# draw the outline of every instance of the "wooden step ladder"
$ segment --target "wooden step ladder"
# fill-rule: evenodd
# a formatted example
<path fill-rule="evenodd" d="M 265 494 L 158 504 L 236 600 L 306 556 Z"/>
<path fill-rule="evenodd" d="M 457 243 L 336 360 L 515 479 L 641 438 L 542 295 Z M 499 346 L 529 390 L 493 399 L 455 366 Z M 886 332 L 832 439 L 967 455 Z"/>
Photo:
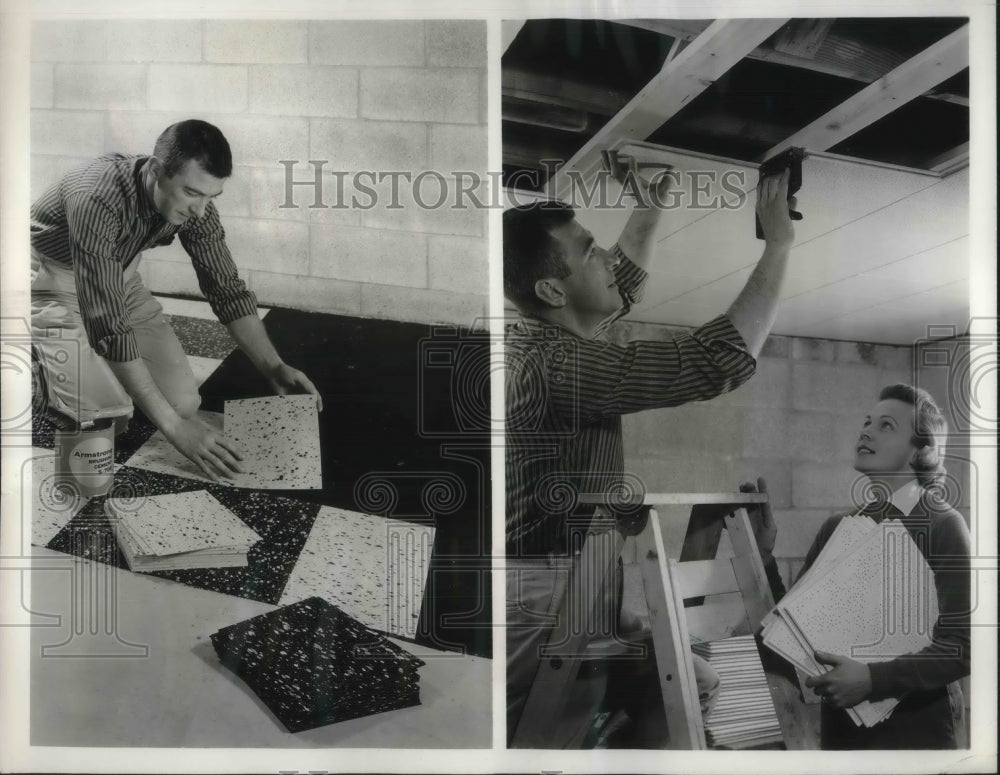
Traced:
<path fill-rule="evenodd" d="M 767 493 L 646 493 L 631 524 L 611 518 L 603 495 L 581 496 L 580 503 L 588 507 L 593 517 L 568 581 L 569 586 L 553 630 L 541 654 L 540 665 L 512 741 L 512 748 L 551 748 L 554 721 L 562 717 L 570 690 L 584 661 L 610 656 L 606 641 L 596 649 L 590 647 L 600 598 L 612 590 L 618 561 L 627 543 L 634 541 L 647 606 L 660 685 L 669 731 L 670 749 L 704 750 L 706 743 L 689 642 L 692 633 L 705 640 L 761 631 L 761 621 L 774 603 L 746 508 L 754 504 L 767 508 Z M 818 740 L 794 678 L 764 661 L 765 672 L 787 749 L 817 749 Z M 668 557 L 658 508 L 691 506 L 679 560 Z M 727 530 L 734 556 L 717 558 L 723 527 Z M 679 524 L 666 525 L 671 544 L 679 543 Z M 612 644 L 617 654 L 638 646 L 622 641 Z M 582 735 L 564 745 L 579 748 Z"/>

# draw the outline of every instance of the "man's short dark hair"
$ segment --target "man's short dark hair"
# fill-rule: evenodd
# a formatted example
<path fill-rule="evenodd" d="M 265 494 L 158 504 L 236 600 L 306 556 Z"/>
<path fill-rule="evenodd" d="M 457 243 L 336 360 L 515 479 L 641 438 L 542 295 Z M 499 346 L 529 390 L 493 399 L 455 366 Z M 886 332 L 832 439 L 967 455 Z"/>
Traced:
<path fill-rule="evenodd" d="M 535 292 L 536 281 L 549 278 L 561 279 L 568 276 L 571 272 L 559 241 L 551 235 L 551 230 L 572 220 L 575 214 L 573 208 L 563 202 L 547 201 L 510 209 L 503 213 L 503 275 L 505 296 L 524 312 L 536 311 L 540 304 Z"/>
<path fill-rule="evenodd" d="M 168 177 L 175 175 L 188 160 L 193 159 L 209 174 L 217 178 L 229 178 L 232 173 L 232 157 L 230 147 L 222 132 L 212 124 L 196 119 L 190 119 L 173 124 L 163 131 L 155 143 L 154 154 L 164 165 L 165 172 Z"/>
<path fill-rule="evenodd" d="M 925 390 L 906 384 L 898 383 L 884 387 L 879 395 L 879 400 L 895 399 L 914 406 L 912 445 L 919 450 L 911 464 L 919 483 L 925 487 L 940 482 L 946 475 L 944 460 L 945 443 L 948 430 L 947 421 L 931 395 Z"/>

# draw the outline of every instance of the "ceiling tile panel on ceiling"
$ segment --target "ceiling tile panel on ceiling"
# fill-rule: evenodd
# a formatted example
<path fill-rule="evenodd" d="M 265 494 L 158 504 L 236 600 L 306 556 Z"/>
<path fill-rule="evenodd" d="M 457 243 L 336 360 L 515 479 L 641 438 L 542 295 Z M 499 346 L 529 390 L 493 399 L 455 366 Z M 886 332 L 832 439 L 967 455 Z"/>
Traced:
<path fill-rule="evenodd" d="M 778 333 L 794 334 L 798 328 L 813 324 L 887 302 L 900 296 L 914 293 L 916 289 L 905 291 L 896 283 L 887 279 L 874 280 L 863 276 L 856 276 L 780 301 L 778 309 L 778 315 L 774 331 Z"/>
<path fill-rule="evenodd" d="M 804 326 L 798 333 L 803 336 L 909 345 L 928 335 L 929 328 L 951 327 L 960 334 L 967 327 L 969 318 L 968 299 L 968 280 L 960 280 L 954 283 L 898 300 L 890 305 L 875 306 L 836 318 Z"/>

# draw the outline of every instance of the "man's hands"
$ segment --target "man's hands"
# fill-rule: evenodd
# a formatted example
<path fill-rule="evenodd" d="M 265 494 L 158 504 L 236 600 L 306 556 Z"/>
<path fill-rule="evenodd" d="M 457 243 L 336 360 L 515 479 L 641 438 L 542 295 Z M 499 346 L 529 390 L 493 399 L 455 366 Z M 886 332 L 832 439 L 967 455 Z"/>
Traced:
<path fill-rule="evenodd" d="M 318 391 L 309 378 L 301 371 L 281 362 L 275 367 L 263 372 L 274 392 L 279 395 L 303 393 L 308 393 L 315 396 L 318 410 L 323 411 L 322 399 Z"/>
<path fill-rule="evenodd" d="M 774 175 L 762 178 L 757 185 L 757 196 L 756 211 L 761 223 L 766 242 L 778 246 L 790 247 L 794 240 L 794 230 L 788 209 L 795 209 L 796 200 L 793 196 L 789 201 L 787 196 L 790 170 L 786 168 L 780 176 Z"/>
<path fill-rule="evenodd" d="M 180 452 L 197 465 L 200 470 L 210 479 L 215 482 L 220 481 L 220 477 L 232 478 L 234 474 L 244 472 L 239 463 L 243 458 L 239 448 L 220 433 L 207 425 L 197 418 L 178 418 L 177 422 L 163 429 L 167 438 Z"/>
<path fill-rule="evenodd" d="M 817 650 L 814 655 L 816 660 L 823 664 L 832 665 L 833 669 L 819 676 L 809 677 L 805 680 L 806 686 L 813 688 L 823 701 L 836 708 L 850 708 L 867 699 L 872 690 L 871 675 L 867 665 L 845 657 Z"/>

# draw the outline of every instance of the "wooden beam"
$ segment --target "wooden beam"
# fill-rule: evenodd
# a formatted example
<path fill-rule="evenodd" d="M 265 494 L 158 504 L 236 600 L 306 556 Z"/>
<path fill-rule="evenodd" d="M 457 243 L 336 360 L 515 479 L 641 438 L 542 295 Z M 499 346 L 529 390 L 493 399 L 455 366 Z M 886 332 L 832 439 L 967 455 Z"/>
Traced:
<path fill-rule="evenodd" d="M 501 54 L 506 52 L 525 24 L 525 20 L 503 20 L 501 24 Z"/>
<path fill-rule="evenodd" d="M 965 142 L 931 159 L 927 165 L 931 171 L 943 174 L 947 174 L 960 170 L 969 164 L 969 143 Z"/>
<path fill-rule="evenodd" d="M 631 95 L 618 90 L 593 86 L 589 84 L 560 77 L 539 74 L 514 67 L 502 67 L 502 97 L 541 103 L 546 105 L 586 111 L 595 114 L 612 116 L 628 103 Z"/>
<path fill-rule="evenodd" d="M 810 58 L 815 55 L 815 48 L 801 54 L 795 54 L 763 46 L 759 46 L 747 54 L 746 58 L 790 66 L 868 83 L 875 79 L 875 74 L 861 70 L 855 70 L 845 65 L 827 61 L 820 62 Z M 708 22 L 699 20 L 619 20 L 619 23 L 656 32 L 673 38 L 679 42 L 687 42 L 693 39 L 708 26 Z M 928 94 L 927 98 L 969 106 L 968 97 L 946 93 Z M 825 36 L 829 31 L 828 25 L 824 38 L 828 45 L 842 45 L 850 48 L 854 42 L 842 36 L 834 35 Z M 803 20 L 813 22 L 822 20 Z"/>
<path fill-rule="evenodd" d="M 813 151 L 826 150 L 875 122 L 969 66 L 969 26 L 965 25 L 915 56 L 802 129 L 773 147 L 761 157 L 762 162 L 794 145 Z"/>
<path fill-rule="evenodd" d="M 699 95 L 784 23 L 785 19 L 737 19 L 715 21 L 670 62 L 563 166 L 549 184 L 548 192 L 556 196 L 565 195 L 571 180 L 569 172 L 581 173 L 585 178 L 600 167 L 600 152 L 622 138 L 644 140 L 655 130 Z"/>

